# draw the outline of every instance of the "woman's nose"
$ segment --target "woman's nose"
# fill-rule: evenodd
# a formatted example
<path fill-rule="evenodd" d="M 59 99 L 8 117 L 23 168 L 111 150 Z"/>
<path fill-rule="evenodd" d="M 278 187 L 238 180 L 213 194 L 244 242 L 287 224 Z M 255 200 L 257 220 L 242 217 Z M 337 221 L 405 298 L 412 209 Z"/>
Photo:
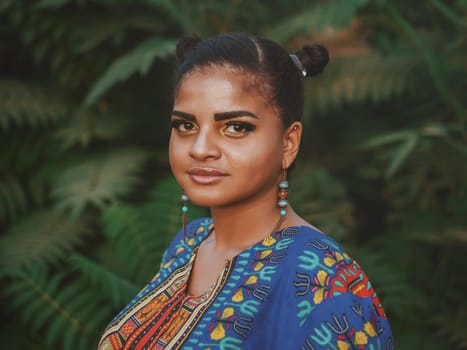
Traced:
<path fill-rule="evenodd" d="M 215 136 L 211 135 L 208 129 L 203 129 L 205 130 L 200 130 L 195 139 L 190 149 L 190 156 L 198 160 L 205 160 L 210 158 L 214 159 L 220 157 L 220 151 L 216 142 Z"/>

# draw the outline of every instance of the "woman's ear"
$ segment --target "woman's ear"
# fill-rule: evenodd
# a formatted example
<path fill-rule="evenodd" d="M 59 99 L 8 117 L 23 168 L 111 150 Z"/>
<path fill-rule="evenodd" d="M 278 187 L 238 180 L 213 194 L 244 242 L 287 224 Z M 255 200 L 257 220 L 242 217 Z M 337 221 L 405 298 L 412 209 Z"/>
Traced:
<path fill-rule="evenodd" d="M 296 158 L 299 150 L 300 146 L 302 131 L 303 127 L 301 122 L 295 121 L 285 130 L 284 135 L 284 145 L 283 152 L 282 167 L 286 169 L 290 167 L 290 166 Z"/>

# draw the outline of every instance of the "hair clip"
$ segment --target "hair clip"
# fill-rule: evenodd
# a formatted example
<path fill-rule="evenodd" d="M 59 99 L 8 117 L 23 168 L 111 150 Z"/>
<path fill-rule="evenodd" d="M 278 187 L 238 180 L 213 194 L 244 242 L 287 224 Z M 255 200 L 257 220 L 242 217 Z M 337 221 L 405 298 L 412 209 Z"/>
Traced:
<path fill-rule="evenodd" d="M 307 73 L 306 69 L 303 66 L 300 60 L 297 55 L 293 54 L 291 54 L 289 55 L 292 60 L 296 66 L 301 72 L 304 78 L 305 76 L 306 78 Z"/>

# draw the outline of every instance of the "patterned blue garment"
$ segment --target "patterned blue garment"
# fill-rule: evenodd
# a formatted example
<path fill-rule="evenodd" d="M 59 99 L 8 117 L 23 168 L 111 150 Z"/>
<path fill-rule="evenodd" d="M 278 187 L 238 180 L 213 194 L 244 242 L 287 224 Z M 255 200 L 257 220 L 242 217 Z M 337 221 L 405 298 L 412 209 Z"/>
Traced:
<path fill-rule="evenodd" d="M 188 240 L 184 242 L 180 231 L 164 254 L 160 271 L 150 283 L 114 319 L 107 328 L 99 344 L 99 350 L 134 349 L 219 349 L 223 350 L 294 349 L 306 350 L 329 349 L 343 350 L 350 349 L 394 349 L 390 327 L 379 301 L 370 282 L 358 264 L 347 255 L 335 241 L 317 230 L 304 226 L 294 226 L 272 233 L 261 241 L 251 246 L 229 261 L 213 286 L 201 296 L 189 295 L 186 291 L 189 276 L 199 244 L 206 238 L 213 228 L 212 219 L 198 219 L 187 226 Z"/>

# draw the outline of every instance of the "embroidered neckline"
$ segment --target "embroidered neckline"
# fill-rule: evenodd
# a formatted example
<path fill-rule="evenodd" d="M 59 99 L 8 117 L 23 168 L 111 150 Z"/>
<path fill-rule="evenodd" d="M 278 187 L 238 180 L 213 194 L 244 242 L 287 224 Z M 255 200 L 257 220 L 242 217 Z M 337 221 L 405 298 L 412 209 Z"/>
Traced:
<path fill-rule="evenodd" d="M 217 292 L 221 290 L 223 285 L 227 279 L 228 273 L 231 269 L 235 258 L 228 260 L 225 265 L 221 272 L 216 279 L 206 291 L 198 295 L 194 295 L 187 292 L 188 284 L 197 254 L 199 246 L 198 244 L 193 250 L 190 258 L 186 265 L 186 269 L 184 277 L 180 287 L 184 289 L 184 294 L 193 302 L 198 303 L 196 304 L 202 303 L 214 296 Z"/>

